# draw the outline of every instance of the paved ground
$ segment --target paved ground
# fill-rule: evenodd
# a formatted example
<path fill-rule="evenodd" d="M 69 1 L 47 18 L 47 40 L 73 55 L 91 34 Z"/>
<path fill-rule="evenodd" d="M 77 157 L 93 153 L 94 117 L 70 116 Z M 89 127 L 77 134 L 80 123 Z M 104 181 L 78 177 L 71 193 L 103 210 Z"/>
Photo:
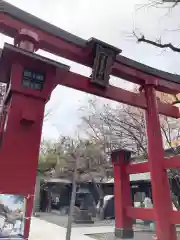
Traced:
<path fill-rule="evenodd" d="M 49 239 L 58 240 L 65 240 L 66 232 L 66 228 L 51 223 L 37 218 L 32 218 L 30 234 L 29 240 L 51 240 Z M 77 227 L 72 229 L 72 235 L 71 240 L 91 240 L 95 239 L 100 240 L 115 240 L 113 232 L 115 227 L 111 226 L 97 226 L 95 227 Z M 134 240 L 152 240 L 151 235 L 152 234 L 148 234 L 137 232 L 135 237 Z"/>
<path fill-rule="evenodd" d="M 96 220 L 94 224 L 81 224 L 81 225 L 73 223 L 72 238 L 71 240 L 91 240 L 95 239 L 100 240 L 115 240 L 114 233 L 114 220 L 110 220 L 100 221 Z M 40 235 L 43 233 L 37 229 L 37 225 L 47 225 L 42 229 L 46 228 L 46 230 L 51 231 L 51 235 L 53 233 L 53 240 L 54 240 L 58 239 L 59 235 L 61 240 L 65 240 L 65 236 L 67 223 L 67 216 L 61 216 L 57 213 L 54 214 L 50 213 L 40 213 L 40 214 L 39 218 L 35 218 L 32 223 L 32 236 L 35 236 L 35 231 L 38 236 L 38 238 L 36 239 L 31 237 L 30 240 L 37 240 L 41 240 Z M 134 240 L 152 240 L 152 233 L 142 232 L 145 231 L 149 231 L 149 228 L 141 225 L 135 225 L 137 226 L 133 229 L 136 231 Z M 46 238 L 42 240 L 46 240 L 48 234 L 48 232 L 45 237 Z M 51 237 L 48 239 L 52 238 L 52 235 Z M 39 222 L 38 224 L 36 223 Z"/>
<path fill-rule="evenodd" d="M 31 227 L 30 236 L 29 240 L 51 240 L 49 239 L 58 240 L 65 240 L 66 232 L 67 220 L 67 216 L 60 216 L 59 214 L 45 213 L 41 213 L 39 218 L 32 218 L 32 222 Z M 95 224 L 73 224 L 71 240 L 108 240 L 115 240 L 114 233 L 114 221 L 110 220 L 108 221 L 95 221 Z M 152 240 L 153 233 L 148 227 L 141 224 L 134 225 L 135 235 L 134 240 Z M 179 228 L 176 229 L 179 230 Z"/>
<path fill-rule="evenodd" d="M 55 224 L 59 226 L 66 227 L 67 225 L 68 217 L 66 216 L 61 216 L 60 214 L 56 213 L 40 213 L 40 215 L 39 219 L 44 220 L 51 223 Z M 87 227 L 93 226 L 91 227 L 104 226 L 114 226 L 114 220 L 110 220 L 98 221 L 96 218 L 94 224 L 79 224 L 81 225 L 73 223 L 73 227 L 85 227 L 89 226 Z"/>
<path fill-rule="evenodd" d="M 98 240 L 117 240 L 114 236 L 114 234 L 112 233 L 107 233 L 103 234 L 95 234 L 89 235 L 90 237 L 95 239 Z M 152 234 L 148 233 L 142 233 L 136 232 L 135 235 L 134 240 L 153 240 L 152 236 L 153 236 Z"/>
<path fill-rule="evenodd" d="M 55 224 L 59 226 L 66 227 L 67 225 L 68 217 L 66 216 L 62 216 L 57 212 L 59 211 L 55 211 L 52 213 L 40 213 L 39 219 L 41 219 L 51 223 Z M 94 219 L 94 224 L 77 224 L 73 223 L 73 227 L 75 228 L 80 227 L 91 227 L 113 226 L 114 228 L 115 222 L 114 220 L 109 220 L 99 221 L 98 219 Z M 142 222 L 143 221 L 140 221 L 136 223 L 138 224 L 133 225 L 137 228 L 140 228 L 145 231 L 150 230 L 149 227 L 143 225 Z"/>
<path fill-rule="evenodd" d="M 51 223 L 36 218 L 32 218 L 31 225 L 29 240 L 51 240 L 49 239 L 56 240 L 65 240 L 66 234 L 66 228 L 61 227 Z M 81 232 L 81 234 L 77 231 L 72 230 L 72 235 L 71 240 L 91 240 L 93 239 L 89 237 L 84 235 Z"/>

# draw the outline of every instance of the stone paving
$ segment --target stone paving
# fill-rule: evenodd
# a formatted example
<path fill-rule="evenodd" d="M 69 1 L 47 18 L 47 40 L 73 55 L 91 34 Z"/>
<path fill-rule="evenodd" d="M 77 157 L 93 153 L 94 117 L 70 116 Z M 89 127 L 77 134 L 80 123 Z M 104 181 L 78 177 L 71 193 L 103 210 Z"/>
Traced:
<path fill-rule="evenodd" d="M 53 238 L 53 240 L 65 240 L 66 232 L 67 220 L 67 216 L 61 216 L 57 214 L 47 213 L 41 213 L 39 217 L 40 218 L 33 218 L 32 220 L 30 236 L 29 240 L 48 240 Z M 96 220 L 94 224 L 87 224 L 81 225 L 77 224 L 73 224 L 71 240 L 96 240 L 115 240 L 114 233 L 114 221 L 112 220 L 107 220 L 105 221 L 97 221 Z M 142 225 L 141 227 L 136 226 L 134 231 L 136 231 L 134 240 L 152 240 L 152 235 L 154 234 L 150 233 L 140 232 L 141 230 L 148 231 L 147 227 L 143 229 Z"/>
<path fill-rule="evenodd" d="M 46 221 L 35 218 L 32 218 L 31 225 L 29 240 L 65 240 L 66 234 L 66 228 L 61 227 L 55 224 L 50 223 Z M 77 231 L 72 230 L 72 233 L 71 240 L 92 240 L 92 238 L 88 237 Z"/>
<path fill-rule="evenodd" d="M 66 228 L 56 225 L 58 224 L 53 224 L 49 222 L 36 218 L 32 218 L 30 234 L 29 240 L 51 240 L 49 239 L 58 240 L 65 240 L 66 232 Z M 113 232 L 115 227 L 111 226 L 97 226 L 95 227 L 77 227 L 72 229 L 72 233 L 71 240 L 91 240 L 95 239 L 100 240 L 115 240 Z M 152 240 L 152 234 L 144 233 L 137 232 L 136 234 L 135 232 L 135 236 L 134 240 Z"/>

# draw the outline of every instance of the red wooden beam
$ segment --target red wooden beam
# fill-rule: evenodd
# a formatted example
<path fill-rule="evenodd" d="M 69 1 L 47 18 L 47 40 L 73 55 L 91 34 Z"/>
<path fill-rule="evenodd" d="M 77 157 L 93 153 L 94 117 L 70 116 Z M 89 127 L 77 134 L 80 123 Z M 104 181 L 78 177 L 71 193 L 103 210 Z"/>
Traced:
<path fill-rule="evenodd" d="M 149 172 L 149 169 L 148 162 L 144 162 L 144 163 L 131 164 L 127 166 L 126 170 L 128 174 L 133 174 L 142 173 Z"/>
<path fill-rule="evenodd" d="M 179 118 L 180 116 L 179 108 L 171 105 L 172 104 L 161 103 L 163 102 L 158 101 L 158 108 L 159 114 L 165 115 L 167 116 L 171 116 L 175 118 Z"/>
<path fill-rule="evenodd" d="M 173 156 L 175 157 L 171 157 L 167 159 L 165 159 L 164 164 L 165 169 L 176 168 L 180 168 L 180 156 Z"/>
<path fill-rule="evenodd" d="M 116 62 L 113 67 L 113 71 L 112 71 L 115 76 L 125 79 L 128 81 L 138 84 L 142 85 L 146 83 L 145 82 L 155 83 L 157 90 L 171 94 L 178 94 L 180 91 L 180 84 L 178 84 L 174 82 L 170 82 L 160 78 L 161 77 L 156 77 L 152 75 L 148 74 L 144 72 L 128 66 L 122 64 L 118 62 Z"/>
<path fill-rule="evenodd" d="M 87 66 L 91 67 L 92 63 L 92 57 L 88 48 L 86 48 L 87 45 L 85 40 L 78 39 L 83 44 L 74 44 L 54 35 L 41 30 L 37 28 L 31 26 L 8 15 L 1 12 L 0 15 L 0 32 L 11 37 L 16 37 L 18 31 L 23 28 L 27 28 L 30 29 L 38 34 L 40 42 L 39 47 L 44 50 L 60 56 L 76 62 Z M 143 85 L 146 80 L 152 82 L 157 81 L 157 90 L 162 91 L 169 93 L 180 93 L 180 84 L 169 81 L 165 81 L 168 80 L 158 76 L 155 72 L 151 75 L 148 71 L 148 67 L 142 64 L 142 69 L 136 67 L 136 63 L 132 66 L 128 65 L 123 62 L 123 57 L 119 56 L 118 57 L 114 65 L 112 70 L 112 74 L 118 77 L 123 78 L 129 81 Z M 126 62 L 134 62 L 130 59 L 126 59 Z"/>
<path fill-rule="evenodd" d="M 69 72 L 66 76 L 65 78 L 61 78 L 61 73 L 58 78 L 58 84 L 75 89 L 88 93 L 92 94 L 112 100 L 119 102 L 120 102 L 144 109 L 146 109 L 146 104 L 145 99 L 142 95 L 130 92 L 121 88 L 116 87 L 114 86 L 110 86 L 106 89 L 99 88 L 94 85 L 91 83 L 89 78 L 78 74 L 77 73 Z M 173 109 L 173 114 L 177 116 L 177 114 L 176 109 Z M 172 108 L 171 109 L 169 108 L 171 112 Z"/>
<path fill-rule="evenodd" d="M 149 167 L 148 162 L 144 162 L 144 163 L 131 164 L 127 166 L 126 170 L 128 174 L 133 174 L 149 172 Z M 164 163 L 164 167 L 165 169 L 176 168 L 180 168 L 180 156 L 173 156 L 175 157 L 171 157 L 167 159 L 165 157 Z"/>
<path fill-rule="evenodd" d="M 172 211 L 171 215 L 170 220 L 172 224 L 180 224 L 180 211 Z"/>
<path fill-rule="evenodd" d="M 105 90 L 97 87 L 90 83 L 90 79 L 84 76 L 80 75 L 76 73 L 69 72 L 64 79 L 60 76 L 62 75 L 57 73 L 57 80 L 58 84 L 75 89 L 88 93 L 92 94 L 112 100 L 119 102 L 120 102 L 144 109 L 146 109 L 146 103 L 145 98 L 143 95 L 130 92 L 126 90 L 114 86 L 110 86 Z M 164 115 L 171 116 L 177 118 L 179 117 L 179 109 L 169 104 L 159 103 L 158 104 L 159 113 Z"/>
<path fill-rule="evenodd" d="M 2 13 L 0 13 L 0 32 L 4 34 L 13 38 L 14 38 L 18 35 L 17 34 L 21 29 L 25 28 L 37 33 L 39 37 L 39 48 L 51 53 L 68 59 L 75 62 L 88 66 L 90 65 L 89 59 L 87 56 L 87 52 L 85 52 L 83 48 L 80 46 L 75 45 L 69 42 L 67 42 L 62 39 L 58 38 L 39 29 L 33 27 L 23 22 L 19 21 L 12 17 Z"/>
<path fill-rule="evenodd" d="M 127 210 L 127 214 L 130 218 L 134 219 L 149 220 L 155 220 L 154 211 L 153 209 L 149 209 L 139 208 L 128 207 Z"/>

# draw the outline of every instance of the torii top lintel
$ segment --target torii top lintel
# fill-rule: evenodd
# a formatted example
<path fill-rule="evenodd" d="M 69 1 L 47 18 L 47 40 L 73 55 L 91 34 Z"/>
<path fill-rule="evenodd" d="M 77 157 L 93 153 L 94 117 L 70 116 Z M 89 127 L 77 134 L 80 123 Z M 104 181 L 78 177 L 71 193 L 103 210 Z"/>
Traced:
<path fill-rule="evenodd" d="M 36 17 L 8 3 L 4 1 L 0 0 L 0 32 L 4 34 L 14 38 L 19 30 L 23 28 L 27 28 L 33 30 L 38 34 L 39 38 L 39 48 L 57 55 L 59 55 L 68 59 L 87 66 L 92 67 L 92 49 L 89 48 L 89 44 L 90 40 L 88 41 L 78 37 L 63 30 Z M 180 92 L 180 75 L 172 74 L 162 71 L 156 69 L 137 62 L 121 55 L 118 55 L 112 68 L 112 75 L 122 78 L 128 81 L 142 85 L 147 81 L 150 82 L 156 81 L 157 86 L 157 90 L 169 93 L 175 94 Z M 122 51 L 111 46 L 109 47 L 113 48 L 118 54 Z M 104 45 L 108 45 L 106 43 L 100 42 Z"/>

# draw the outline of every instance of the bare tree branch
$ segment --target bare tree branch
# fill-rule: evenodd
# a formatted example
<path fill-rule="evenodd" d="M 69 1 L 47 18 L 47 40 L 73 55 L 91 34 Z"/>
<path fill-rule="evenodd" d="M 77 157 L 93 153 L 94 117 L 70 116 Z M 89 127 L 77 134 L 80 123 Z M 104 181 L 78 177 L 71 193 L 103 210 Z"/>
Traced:
<path fill-rule="evenodd" d="M 143 42 L 154 46 L 160 48 L 168 48 L 175 52 L 180 52 L 180 48 L 176 47 L 171 43 L 167 43 L 165 44 L 161 43 L 161 39 L 157 40 L 158 41 L 154 41 L 147 39 L 146 39 L 144 35 L 141 35 L 139 38 L 137 35 L 133 30 L 133 34 L 136 38 L 138 43 Z"/>
<path fill-rule="evenodd" d="M 167 10 L 175 8 L 179 3 L 180 2 L 179 0 L 175 0 L 170 2 L 161 0 L 149 0 L 147 4 L 140 4 L 138 8 L 137 9 L 137 10 L 141 10 L 143 8 L 150 8 L 154 7 L 156 8 L 160 8 L 169 9 Z"/>

